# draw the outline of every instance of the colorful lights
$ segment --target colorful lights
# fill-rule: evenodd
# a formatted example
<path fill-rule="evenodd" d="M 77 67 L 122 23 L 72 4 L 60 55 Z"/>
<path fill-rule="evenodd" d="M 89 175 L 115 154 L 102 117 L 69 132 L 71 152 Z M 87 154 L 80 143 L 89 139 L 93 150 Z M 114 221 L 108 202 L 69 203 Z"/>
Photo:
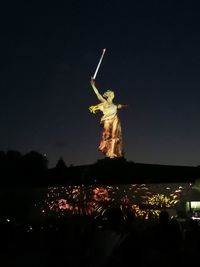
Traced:
<path fill-rule="evenodd" d="M 113 206 L 119 206 L 123 211 L 130 210 L 134 211 L 136 216 L 147 219 L 150 217 L 157 217 L 162 209 L 172 208 L 179 203 L 182 196 L 188 190 L 189 186 L 188 184 L 176 185 L 178 184 L 130 184 L 132 185 L 100 186 L 85 186 L 83 185 L 79 186 L 57 187 L 50 187 L 45 202 L 45 207 L 42 207 L 42 212 L 48 214 L 53 213 L 62 216 L 66 214 L 82 214 L 93 215 L 95 218 L 101 215 L 103 215 L 106 209 Z"/>

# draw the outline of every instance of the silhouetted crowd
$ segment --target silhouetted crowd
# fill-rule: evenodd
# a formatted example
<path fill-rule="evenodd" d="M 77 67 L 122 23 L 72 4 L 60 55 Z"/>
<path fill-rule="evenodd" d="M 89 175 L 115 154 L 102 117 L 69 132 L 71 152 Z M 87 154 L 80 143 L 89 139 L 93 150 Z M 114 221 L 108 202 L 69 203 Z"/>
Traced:
<path fill-rule="evenodd" d="M 200 240 L 200 226 L 197 220 L 187 219 L 182 221 L 177 218 L 169 218 L 168 211 L 162 211 L 159 216 L 158 220 L 144 220 L 137 218 L 133 212 L 129 211 L 125 214 L 118 208 L 111 208 L 106 211 L 103 216 L 96 219 L 86 216 L 74 215 L 70 217 L 57 219 L 52 218 L 42 223 L 29 225 L 12 223 L 14 222 L 7 220 L 0 222 L 1 250 L 0 266 L 35 266 L 39 267 L 60 266 L 58 267 L 67 266 L 108 267 L 115 266 L 167 266 L 171 265 L 182 266 L 193 266 L 198 263 L 198 255 Z"/>

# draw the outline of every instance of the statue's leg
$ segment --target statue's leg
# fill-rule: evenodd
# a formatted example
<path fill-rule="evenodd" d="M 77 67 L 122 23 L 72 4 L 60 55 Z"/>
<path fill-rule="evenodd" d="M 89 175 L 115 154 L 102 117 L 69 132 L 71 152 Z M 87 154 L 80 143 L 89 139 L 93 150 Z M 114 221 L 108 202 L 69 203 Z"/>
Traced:
<path fill-rule="evenodd" d="M 121 157 L 123 155 L 122 148 L 122 142 L 121 129 L 121 125 L 119 120 L 118 117 L 116 117 L 113 122 L 112 126 L 112 130 L 111 147 L 111 153 L 112 157 Z"/>
<path fill-rule="evenodd" d="M 108 144 L 107 146 L 108 134 L 108 124 L 105 120 L 102 124 L 102 129 L 103 127 L 101 141 L 99 146 L 99 150 L 106 156 L 107 156 L 107 148 Z"/>
<path fill-rule="evenodd" d="M 123 156 L 123 151 L 122 138 L 121 125 L 119 120 L 118 119 L 117 132 L 116 134 L 117 138 L 117 153 L 119 157 Z"/>
<path fill-rule="evenodd" d="M 115 158 L 113 157 L 117 157 L 119 156 L 117 152 L 117 135 L 116 137 L 117 130 L 118 120 L 116 117 L 113 121 L 111 128 L 111 140 L 110 153 L 110 157 Z"/>

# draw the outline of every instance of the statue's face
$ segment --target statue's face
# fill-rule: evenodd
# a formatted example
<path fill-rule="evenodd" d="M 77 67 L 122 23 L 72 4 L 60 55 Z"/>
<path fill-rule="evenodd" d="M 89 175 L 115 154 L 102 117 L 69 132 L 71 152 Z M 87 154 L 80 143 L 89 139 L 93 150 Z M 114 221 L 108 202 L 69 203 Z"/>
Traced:
<path fill-rule="evenodd" d="M 109 99 L 113 99 L 114 97 L 115 96 L 113 91 L 108 90 L 102 95 L 108 99 L 109 97 Z"/>

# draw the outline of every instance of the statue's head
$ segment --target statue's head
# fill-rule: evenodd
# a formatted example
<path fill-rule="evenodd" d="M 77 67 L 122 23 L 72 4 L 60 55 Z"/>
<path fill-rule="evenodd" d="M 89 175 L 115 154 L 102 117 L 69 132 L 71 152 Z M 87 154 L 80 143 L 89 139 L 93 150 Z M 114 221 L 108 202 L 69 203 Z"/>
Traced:
<path fill-rule="evenodd" d="M 108 99 L 112 100 L 115 96 L 114 92 L 110 90 L 108 90 L 103 94 L 103 98 L 104 97 Z"/>

